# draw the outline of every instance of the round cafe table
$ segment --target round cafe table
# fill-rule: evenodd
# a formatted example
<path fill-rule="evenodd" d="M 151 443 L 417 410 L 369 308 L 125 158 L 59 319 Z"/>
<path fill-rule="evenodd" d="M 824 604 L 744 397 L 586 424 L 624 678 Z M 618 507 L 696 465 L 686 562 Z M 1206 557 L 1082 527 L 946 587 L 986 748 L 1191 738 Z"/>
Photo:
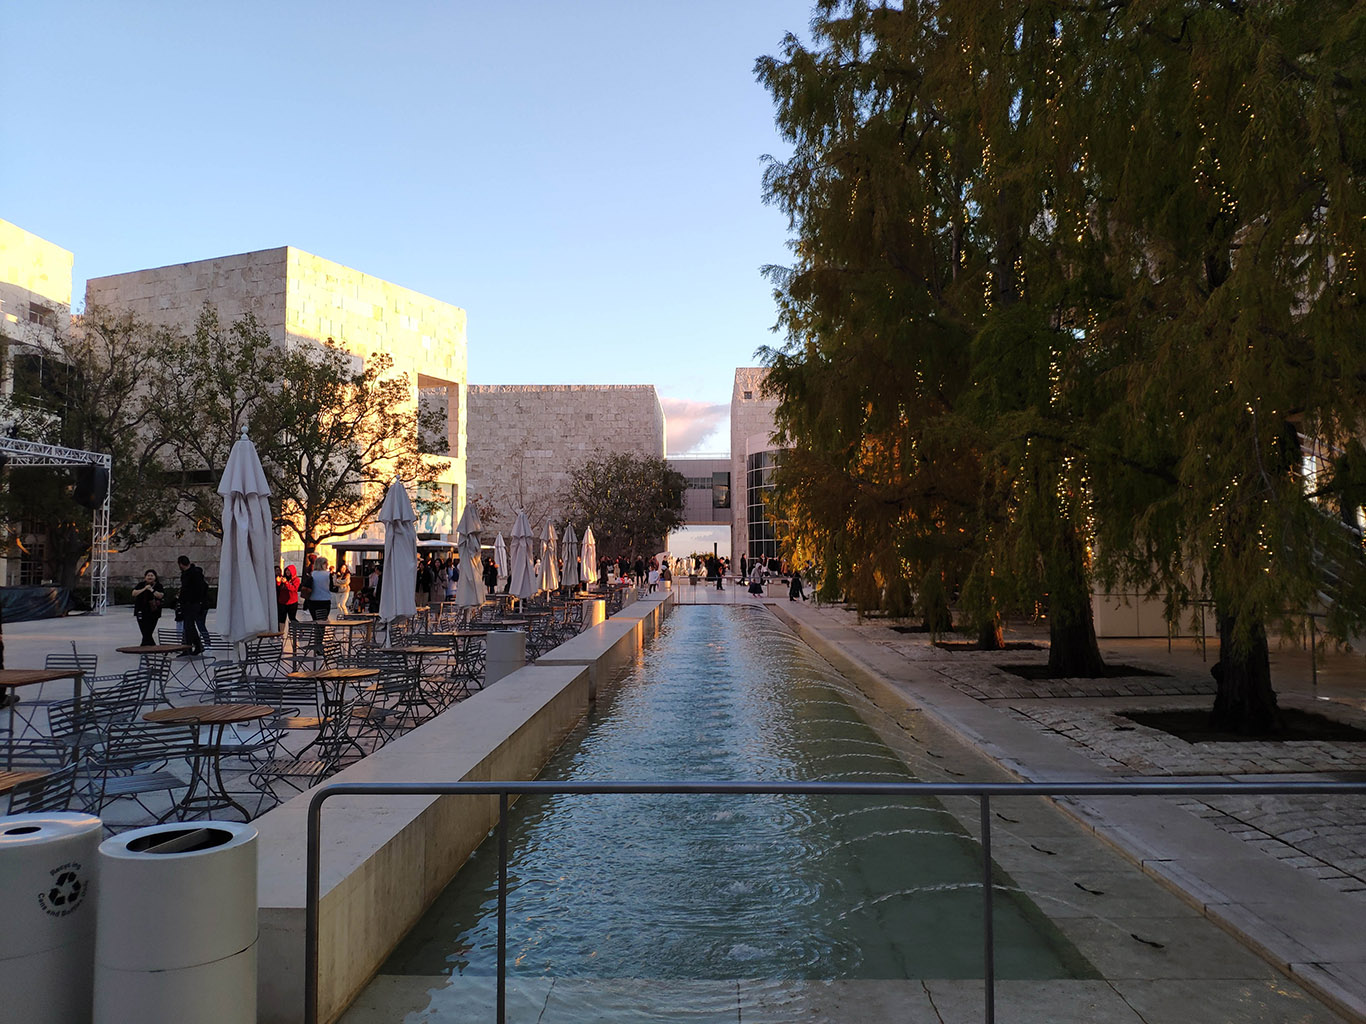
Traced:
<path fill-rule="evenodd" d="M 244 820 L 250 820 L 250 813 L 227 792 L 221 773 L 223 734 L 228 726 L 263 719 L 275 713 L 275 709 L 266 705 L 242 704 L 215 704 L 211 705 L 192 705 L 154 710 L 142 716 L 145 721 L 158 724 L 188 726 L 193 734 L 190 783 L 182 799 L 158 820 L 163 822 L 172 817 L 183 821 L 192 812 L 215 811 L 230 807 L 240 812 Z M 200 729 L 207 729 L 207 738 Z"/>
<path fill-rule="evenodd" d="M 167 684 L 171 674 L 170 659 L 172 655 L 193 651 L 192 646 L 183 644 L 156 644 L 127 646 L 116 648 L 118 653 L 139 655 L 140 666 L 150 669 L 157 682 L 158 692 L 158 703 L 172 704 L 167 693 Z"/>
<path fill-rule="evenodd" d="M 82 695 L 81 691 L 82 669 L 0 669 L 0 691 L 8 690 L 13 691 L 20 687 L 30 685 L 38 685 L 67 678 L 73 678 L 73 697 L 76 707 L 79 708 Z M 16 735 L 15 724 L 16 715 L 14 694 L 10 694 L 2 701 L 9 708 L 8 736 L 7 749 L 12 752 L 12 745 Z"/>
<path fill-rule="evenodd" d="M 346 687 L 374 679 L 380 675 L 379 668 L 363 667 L 322 666 L 318 668 L 289 672 L 287 678 L 315 680 L 319 685 L 321 724 L 318 736 L 302 749 L 295 757 L 302 759 L 307 751 L 315 748 L 318 752 L 317 759 L 336 766 L 349 748 L 364 758 L 366 751 L 349 732 L 352 702 L 347 699 Z"/>

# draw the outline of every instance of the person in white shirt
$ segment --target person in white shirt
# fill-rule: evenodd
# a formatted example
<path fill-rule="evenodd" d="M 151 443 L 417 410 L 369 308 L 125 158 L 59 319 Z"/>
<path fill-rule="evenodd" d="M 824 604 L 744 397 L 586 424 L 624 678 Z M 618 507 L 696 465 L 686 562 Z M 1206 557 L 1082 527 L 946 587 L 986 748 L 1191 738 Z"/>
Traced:
<path fill-rule="evenodd" d="M 312 591 L 304 605 L 314 621 L 326 620 L 331 616 L 333 595 L 331 591 L 332 575 L 328 567 L 328 560 L 321 555 L 314 560 L 313 567 L 308 576 L 312 583 Z"/>

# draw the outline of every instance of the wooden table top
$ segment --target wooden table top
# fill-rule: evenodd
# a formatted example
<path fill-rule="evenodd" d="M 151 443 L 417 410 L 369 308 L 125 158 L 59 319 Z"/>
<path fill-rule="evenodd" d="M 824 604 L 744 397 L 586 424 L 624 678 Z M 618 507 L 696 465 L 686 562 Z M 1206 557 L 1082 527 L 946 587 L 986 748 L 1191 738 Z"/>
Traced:
<path fill-rule="evenodd" d="M 380 670 L 376 668 L 350 667 L 324 667 L 314 669 L 300 670 L 288 673 L 288 677 L 293 678 L 338 681 L 372 678 L 380 674 Z"/>
<path fill-rule="evenodd" d="M 285 636 L 284 631 L 275 631 L 273 632 L 259 632 L 252 635 L 251 639 L 281 638 Z"/>
<path fill-rule="evenodd" d="M 8 793 L 17 786 L 23 783 L 46 777 L 50 773 L 42 771 L 10 771 L 0 770 L 0 794 Z"/>
<path fill-rule="evenodd" d="M 494 628 L 507 628 L 524 627 L 529 624 L 527 619 L 503 619 L 498 620 L 491 624 Z"/>
<path fill-rule="evenodd" d="M 155 645 L 141 645 L 115 648 L 118 653 L 143 655 L 144 654 L 167 654 L 192 650 L 191 645 L 181 644 L 159 644 Z"/>
<path fill-rule="evenodd" d="M 422 655 L 448 653 L 449 648 L 443 646 L 427 645 L 410 645 L 406 646 L 392 646 L 381 648 L 386 653 L 415 654 Z"/>
<path fill-rule="evenodd" d="M 78 678 L 83 675 L 83 671 L 76 669 L 61 670 L 55 669 L 2 669 L 0 673 L 0 687 L 15 687 L 63 679 Z"/>
<path fill-rule="evenodd" d="M 232 724 L 260 719 L 276 713 L 276 709 L 266 705 L 244 704 L 216 704 L 212 705 L 192 705 L 154 710 L 142 716 L 145 721 L 164 724 Z"/>
<path fill-rule="evenodd" d="M 459 629 L 448 635 L 459 637 L 481 637 L 487 635 L 488 630 L 478 629 Z"/>
<path fill-rule="evenodd" d="M 348 618 L 342 619 L 320 621 L 314 624 L 332 628 L 356 628 L 371 625 L 373 621 L 369 618 L 357 619 Z"/>

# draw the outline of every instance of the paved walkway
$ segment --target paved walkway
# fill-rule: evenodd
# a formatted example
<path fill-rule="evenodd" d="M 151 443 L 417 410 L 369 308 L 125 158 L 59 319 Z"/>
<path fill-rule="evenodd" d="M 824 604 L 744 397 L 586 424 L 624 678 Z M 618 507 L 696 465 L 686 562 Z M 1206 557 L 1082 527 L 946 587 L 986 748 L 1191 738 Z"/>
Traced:
<path fill-rule="evenodd" d="M 1046 662 L 1046 634 L 1026 629 L 1007 638 L 1039 649 L 980 652 L 937 647 L 924 635 L 898 632 L 888 620 L 859 618 L 843 608 L 781 601 L 769 604 L 842 671 L 889 686 L 1023 780 L 1044 782 L 1164 779 L 1189 777 L 1238 779 L 1366 779 L 1366 743 L 1188 743 L 1120 716 L 1121 710 L 1208 707 L 1213 689 L 1198 643 L 1139 640 L 1101 642 L 1108 663 L 1130 665 L 1159 674 L 1040 684 L 1012 675 L 1002 666 Z M 1102 799 L 1060 802 L 1069 813 L 1263 956 L 1350 1015 L 1366 1019 L 1366 943 L 1360 938 L 1361 892 L 1366 886 L 1365 801 L 1250 796 L 1226 799 Z M 1286 649 L 1273 653 L 1273 673 L 1283 705 L 1318 711 L 1351 724 L 1366 725 L 1366 661 L 1356 654 L 1331 654 L 1319 668 L 1317 684 L 1305 653 Z"/>

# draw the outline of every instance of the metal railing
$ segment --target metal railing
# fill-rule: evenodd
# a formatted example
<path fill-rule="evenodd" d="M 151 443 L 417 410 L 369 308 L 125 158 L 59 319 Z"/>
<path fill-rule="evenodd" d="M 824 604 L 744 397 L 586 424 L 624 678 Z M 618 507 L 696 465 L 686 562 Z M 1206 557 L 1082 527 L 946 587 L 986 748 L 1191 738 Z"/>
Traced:
<path fill-rule="evenodd" d="M 305 1023 L 318 1024 L 318 996 L 321 817 L 323 803 L 336 796 L 392 796 L 498 795 L 499 799 L 498 840 L 497 982 L 496 1021 L 504 1024 L 506 1012 L 506 943 L 508 822 L 510 795 L 666 795 L 972 797 L 979 800 L 982 856 L 983 918 L 984 1022 L 995 1024 L 995 976 L 990 801 L 994 797 L 1113 797 L 1268 795 L 1366 795 L 1366 782 L 1311 781 L 1270 783 L 1208 782 L 1092 783 L 688 782 L 586 782 L 492 781 L 406 784 L 377 782 L 324 784 L 310 798 L 307 822 L 307 850 Z"/>

